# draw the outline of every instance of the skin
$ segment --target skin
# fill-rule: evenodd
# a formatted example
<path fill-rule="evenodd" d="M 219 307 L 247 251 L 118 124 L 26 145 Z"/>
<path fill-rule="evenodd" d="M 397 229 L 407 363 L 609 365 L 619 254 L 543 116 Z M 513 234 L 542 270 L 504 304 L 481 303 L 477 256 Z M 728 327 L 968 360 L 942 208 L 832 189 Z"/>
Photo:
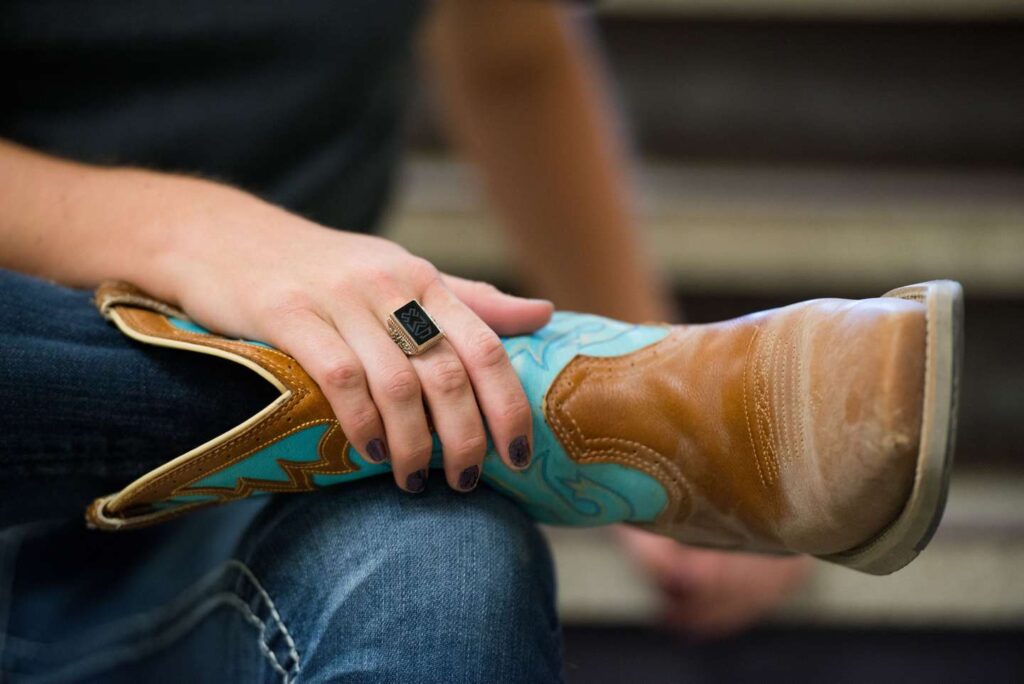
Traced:
<path fill-rule="evenodd" d="M 345 431 L 365 457 L 371 441 L 379 439 L 390 457 L 398 486 L 410 490 L 410 478 L 426 467 L 430 449 L 428 412 L 445 446 L 445 478 L 460 492 L 476 484 L 472 469 L 483 461 L 486 424 L 503 459 L 511 465 L 508 446 L 521 436 L 532 444 L 528 404 L 496 335 L 527 333 L 548 322 L 551 302 L 510 297 L 489 286 L 441 273 L 430 264 L 383 239 L 324 228 L 227 185 L 180 175 L 78 164 L 0 141 L 0 266 L 87 288 L 107 279 L 123 279 L 183 308 L 201 324 L 229 335 L 264 340 L 291 353 L 323 388 Z M 564 308 L 593 311 L 626 320 L 672 320 L 672 308 L 645 255 L 634 222 L 620 136 L 594 57 L 559 5 L 512 0 L 438 0 L 423 35 L 421 52 L 439 94 L 452 140 L 478 167 L 506 228 L 523 280 Z M 775 605 L 785 593 L 730 579 L 745 557 L 719 555 L 719 572 L 694 575 L 687 592 L 665 591 L 669 611 L 697 605 L 678 624 L 698 632 L 723 623 L 722 606 L 747 605 L 728 625 L 747 624 Z M 445 329 L 448 340 L 421 357 L 407 359 L 386 334 L 382 322 L 387 313 L 415 297 Z M 670 541 L 632 544 L 644 532 L 621 532 L 641 565 L 664 587 L 690 564 L 683 548 Z M 797 571 L 773 565 L 759 569 L 763 576 L 776 574 L 782 587 Z"/>
<path fill-rule="evenodd" d="M 670 539 L 621 526 L 616 530 L 626 550 L 648 574 L 662 597 L 661 619 L 664 626 L 683 636 L 701 639 L 712 639 L 734 635 L 751 627 L 773 612 L 810 577 L 813 567 L 807 557 L 782 557 L 722 552 L 685 546 Z"/>

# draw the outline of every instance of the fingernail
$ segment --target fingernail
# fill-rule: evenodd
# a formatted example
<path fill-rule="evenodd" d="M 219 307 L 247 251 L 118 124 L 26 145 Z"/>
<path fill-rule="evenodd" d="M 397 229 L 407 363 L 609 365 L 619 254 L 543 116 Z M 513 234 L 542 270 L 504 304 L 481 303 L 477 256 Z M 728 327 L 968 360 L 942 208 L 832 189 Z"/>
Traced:
<path fill-rule="evenodd" d="M 529 464 L 531 456 L 529 443 L 526 436 L 522 435 L 512 440 L 509 446 L 509 457 L 512 464 L 518 468 L 524 468 Z"/>
<path fill-rule="evenodd" d="M 463 491 L 469 491 L 476 487 L 480 474 L 480 468 L 478 465 L 474 465 L 463 470 L 459 476 L 458 485 L 459 489 Z"/>
<path fill-rule="evenodd" d="M 388 452 L 387 447 L 381 439 L 376 438 L 369 441 L 366 446 L 366 452 L 369 459 L 374 463 L 382 463 L 388 459 Z"/>
<path fill-rule="evenodd" d="M 420 493 L 426 488 L 427 472 L 425 469 L 421 469 L 412 473 L 407 476 L 406 485 L 407 491 L 411 493 Z"/>

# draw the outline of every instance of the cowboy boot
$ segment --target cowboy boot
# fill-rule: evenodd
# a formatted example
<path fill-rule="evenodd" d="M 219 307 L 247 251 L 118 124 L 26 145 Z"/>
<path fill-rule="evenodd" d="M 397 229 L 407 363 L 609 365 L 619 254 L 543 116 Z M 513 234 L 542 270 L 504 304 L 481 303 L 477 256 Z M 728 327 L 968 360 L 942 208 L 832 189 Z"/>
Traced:
<path fill-rule="evenodd" d="M 880 298 L 857 301 L 830 299 L 814 300 L 710 325 L 630 325 L 595 316 L 559 312 L 541 331 L 503 341 L 534 410 L 534 460 L 526 471 L 510 471 L 491 449 L 485 460 L 482 480 L 517 500 L 535 519 L 550 524 L 594 526 L 624 521 L 691 544 L 776 553 L 807 553 L 866 572 L 885 575 L 907 564 L 927 543 L 940 519 L 947 489 L 954 433 L 962 323 L 962 294 L 958 283 L 938 281 L 897 289 Z M 316 383 L 288 355 L 260 343 L 222 338 L 192 323 L 184 314 L 127 285 L 116 283 L 99 288 L 96 299 L 99 310 L 126 334 L 141 342 L 215 355 L 247 366 L 281 391 L 277 400 L 242 424 L 145 475 L 116 494 L 96 500 L 87 513 L 88 524 L 101 529 L 125 529 L 154 523 L 201 508 L 262 493 L 303 491 L 388 472 L 389 465 L 366 462 L 348 444 Z M 434 467 L 441 466 L 440 445 L 435 441 Z"/>

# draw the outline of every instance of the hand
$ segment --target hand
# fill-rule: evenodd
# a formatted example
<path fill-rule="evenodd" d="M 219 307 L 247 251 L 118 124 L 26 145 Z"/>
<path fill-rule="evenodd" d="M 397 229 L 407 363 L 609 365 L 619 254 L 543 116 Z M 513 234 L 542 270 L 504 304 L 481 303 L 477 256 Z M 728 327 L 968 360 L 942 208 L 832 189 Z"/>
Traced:
<path fill-rule="evenodd" d="M 513 469 L 527 466 L 533 444 L 529 403 L 498 336 L 530 332 L 548 322 L 552 312 L 551 302 L 511 297 L 488 285 L 441 274 L 430 264 L 385 239 L 326 229 L 236 190 L 202 181 L 178 179 L 180 196 L 165 204 L 171 209 L 159 221 L 173 236 L 153 273 L 152 292 L 166 292 L 196 321 L 223 334 L 265 341 L 291 354 L 322 388 L 352 446 L 367 460 L 377 462 L 390 458 L 396 482 L 408 492 L 423 491 L 433 445 L 426 411 L 442 443 L 446 479 L 451 487 L 465 492 L 475 487 L 487 446 L 485 422 L 500 457 Z M 384 322 L 389 313 L 416 298 L 445 331 L 446 339 L 420 356 L 407 357 L 387 334 Z"/>
<path fill-rule="evenodd" d="M 689 636 L 707 638 L 724 636 L 742 631 L 777 609 L 787 597 L 804 583 L 810 574 L 812 561 L 805 557 L 777 557 L 725 552 L 687 547 L 672 540 L 629 527 L 618 527 L 617 532 L 627 551 L 650 575 L 662 593 L 664 604 L 663 616 L 666 624 L 672 629 Z"/>

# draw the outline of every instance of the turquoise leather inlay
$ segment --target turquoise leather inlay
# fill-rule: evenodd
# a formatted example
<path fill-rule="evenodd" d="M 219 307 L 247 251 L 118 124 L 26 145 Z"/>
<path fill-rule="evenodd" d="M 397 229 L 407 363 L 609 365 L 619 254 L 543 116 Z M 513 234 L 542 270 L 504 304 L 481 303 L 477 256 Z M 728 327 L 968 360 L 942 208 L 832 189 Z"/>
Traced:
<path fill-rule="evenodd" d="M 319 456 L 317 448 L 320 440 L 329 427 L 325 423 L 309 427 L 288 436 L 254 453 L 244 460 L 212 474 L 193 484 L 194 488 L 215 487 L 234 489 L 237 478 L 242 477 L 284 482 L 288 482 L 289 478 L 278 463 L 278 459 L 295 462 L 309 462 L 318 460 Z"/>
<path fill-rule="evenodd" d="M 533 411 L 534 443 L 534 462 L 525 472 L 508 470 L 492 450 L 486 457 L 483 480 L 515 499 L 538 521 L 552 524 L 590 526 L 622 521 L 653 521 L 667 503 L 667 494 L 660 482 L 645 473 L 615 464 L 577 464 L 568 457 L 546 423 L 541 410 L 544 396 L 557 376 L 576 355 L 617 356 L 632 352 L 661 340 L 669 333 L 669 327 L 632 325 L 593 315 L 557 312 L 547 326 L 531 335 L 505 339 L 504 344 L 525 389 Z"/>
<path fill-rule="evenodd" d="M 198 334 L 211 334 L 210 331 L 189 320 L 186 320 L 174 317 L 168 317 L 167 319 L 171 324 L 173 326 L 181 330 Z"/>
<path fill-rule="evenodd" d="M 667 492 L 657 480 L 642 472 L 616 464 L 580 464 L 572 462 L 546 424 L 541 410 L 544 396 L 557 376 L 576 355 L 620 356 L 662 340 L 669 333 L 669 327 L 632 325 L 592 315 L 558 312 L 547 326 L 531 335 L 503 339 L 503 343 L 520 378 L 533 409 L 534 449 L 532 465 L 525 471 L 514 471 L 506 467 L 491 445 L 485 459 L 483 481 L 516 500 L 538 521 L 551 524 L 589 526 L 624 521 L 653 521 L 667 503 Z M 277 460 L 308 462 L 318 459 L 317 446 L 327 427 L 319 424 L 289 436 L 238 463 L 195 483 L 194 487 L 221 487 L 234 489 L 238 477 L 288 481 Z M 368 463 L 351 447 L 347 455 L 359 469 L 345 475 L 313 475 L 316 486 L 327 486 L 390 472 L 390 465 Z M 170 319 L 176 328 L 209 335 L 207 330 L 186 320 Z M 442 468 L 441 444 L 436 437 L 431 467 Z M 195 502 L 200 495 L 184 494 L 171 501 L 182 503 Z"/>

